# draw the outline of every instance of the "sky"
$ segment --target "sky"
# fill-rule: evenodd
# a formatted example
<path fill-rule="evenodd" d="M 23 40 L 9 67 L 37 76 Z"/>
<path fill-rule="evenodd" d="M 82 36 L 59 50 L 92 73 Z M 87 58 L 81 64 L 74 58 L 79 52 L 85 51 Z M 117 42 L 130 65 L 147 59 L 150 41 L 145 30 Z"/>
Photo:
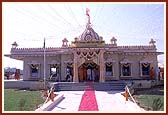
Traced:
<path fill-rule="evenodd" d="M 46 40 L 46 47 L 61 47 L 63 38 L 67 38 L 69 41 L 69 45 L 74 38 L 80 36 L 85 29 L 87 21 L 86 8 L 90 9 L 89 13 L 92 27 L 98 34 L 100 36 L 102 36 L 106 43 L 110 43 L 110 39 L 114 36 L 117 40 L 117 46 L 128 45 L 148 45 L 152 37 L 156 42 L 157 51 L 161 52 L 165 52 L 165 22 L 165 5 L 163 2 L 149 3 L 114 3 L 110 2 L 90 3 L 74 3 L 42 2 L 33 3 L 29 2 L 3 2 L 2 5 L 2 50 L 3 54 L 2 56 L 4 69 L 4 67 L 15 67 L 23 70 L 23 62 L 5 57 L 4 58 L 4 54 L 10 54 L 11 44 L 15 41 L 19 44 L 18 48 L 38 48 L 43 47 L 44 37 Z M 158 60 L 161 66 L 164 66 L 165 53 L 164 55 L 158 56 Z"/>

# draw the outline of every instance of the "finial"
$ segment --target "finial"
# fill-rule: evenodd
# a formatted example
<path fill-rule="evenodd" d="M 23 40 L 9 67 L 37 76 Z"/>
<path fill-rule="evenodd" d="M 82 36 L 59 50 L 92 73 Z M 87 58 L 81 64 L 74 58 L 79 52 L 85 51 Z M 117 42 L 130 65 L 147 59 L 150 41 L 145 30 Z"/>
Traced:
<path fill-rule="evenodd" d="M 18 45 L 16 42 L 16 41 L 12 44 L 12 48 L 16 48 Z"/>
<path fill-rule="evenodd" d="M 112 37 L 111 42 L 111 44 L 116 45 L 117 43 L 116 44 L 117 39 L 114 37 Z"/>
<path fill-rule="evenodd" d="M 90 22 L 90 14 L 89 16 L 90 9 L 86 8 L 86 14 L 88 17 L 88 24 L 92 24 Z"/>
<path fill-rule="evenodd" d="M 151 37 L 151 41 L 148 43 L 153 46 L 154 46 L 156 42 L 157 41 L 154 41 Z"/>
<path fill-rule="evenodd" d="M 68 42 L 69 42 L 65 37 L 62 41 L 62 47 L 67 47 L 68 46 Z"/>

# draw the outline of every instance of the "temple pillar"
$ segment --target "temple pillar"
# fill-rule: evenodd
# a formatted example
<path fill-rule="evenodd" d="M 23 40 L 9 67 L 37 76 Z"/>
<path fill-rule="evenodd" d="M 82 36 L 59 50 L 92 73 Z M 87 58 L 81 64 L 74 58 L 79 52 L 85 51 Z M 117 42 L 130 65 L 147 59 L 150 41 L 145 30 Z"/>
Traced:
<path fill-rule="evenodd" d="M 65 74 L 66 72 L 66 68 L 64 62 L 64 58 L 62 54 L 61 57 L 61 63 L 60 68 L 61 66 L 60 71 L 61 69 L 60 73 L 61 79 L 60 77 L 61 82 L 63 80 L 65 80 L 66 74 Z"/>
<path fill-rule="evenodd" d="M 102 49 L 100 52 L 100 56 L 99 60 L 100 64 L 100 80 L 98 81 L 103 82 L 105 81 L 104 69 L 105 70 L 104 57 L 104 51 Z"/>
<path fill-rule="evenodd" d="M 74 52 L 74 59 L 73 72 L 74 70 L 73 82 L 79 82 L 78 77 L 78 63 L 76 62 L 78 62 L 77 59 L 78 59 L 77 56 L 76 52 Z"/>
<path fill-rule="evenodd" d="M 117 60 L 114 64 L 114 72 L 113 70 L 114 74 L 113 76 L 117 78 L 114 79 L 119 80 L 120 72 L 120 66 L 118 62 L 117 64 L 118 60 L 117 58 Z"/>

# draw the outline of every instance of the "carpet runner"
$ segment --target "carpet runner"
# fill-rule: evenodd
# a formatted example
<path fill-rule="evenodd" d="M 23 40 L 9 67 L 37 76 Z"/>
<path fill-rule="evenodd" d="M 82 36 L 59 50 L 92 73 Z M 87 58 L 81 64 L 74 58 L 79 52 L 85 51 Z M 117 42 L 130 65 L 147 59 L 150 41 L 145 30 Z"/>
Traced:
<path fill-rule="evenodd" d="M 95 94 L 95 90 L 94 90 L 92 82 L 88 82 L 86 85 L 89 87 L 85 88 L 85 91 L 82 97 L 78 111 L 98 111 L 98 107 L 96 98 Z"/>

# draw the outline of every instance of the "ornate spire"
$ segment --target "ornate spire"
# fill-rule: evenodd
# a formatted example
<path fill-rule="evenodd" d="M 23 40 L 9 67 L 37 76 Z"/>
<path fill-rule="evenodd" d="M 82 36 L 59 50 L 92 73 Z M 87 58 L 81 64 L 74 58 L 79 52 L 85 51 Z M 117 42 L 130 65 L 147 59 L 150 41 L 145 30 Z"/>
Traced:
<path fill-rule="evenodd" d="M 90 24 L 91 24 L 90 21 L 90 17 L 89 13 L 90 11 L 87 7 L 86 9 L 86 15 L 88 18 L 88 22 L 87 22 L 85 31 L 83 32 L 79 39 L 81 40 L 88 41 L 100 40 L 104 39 L 98 35 L 93 29 Z M 76 38 L 75 42 L 77 40 Z"/>

